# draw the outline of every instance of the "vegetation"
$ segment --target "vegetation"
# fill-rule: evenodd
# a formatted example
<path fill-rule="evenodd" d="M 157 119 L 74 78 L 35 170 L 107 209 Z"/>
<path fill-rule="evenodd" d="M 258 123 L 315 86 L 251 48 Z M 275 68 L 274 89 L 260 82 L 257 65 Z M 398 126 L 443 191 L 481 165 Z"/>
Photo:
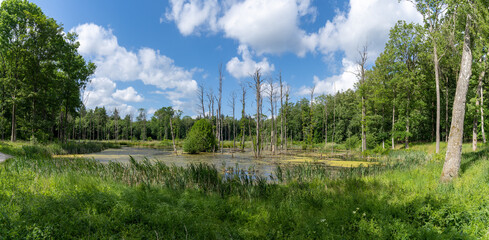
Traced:
<path fill-rule="evenodd" d="M 398 162 L 388 169 L 377 168 L 347 169 L 341 174 L 334 174 L 331 169 L 315 165 L 302 165 L 278 168 L 272 182 L 262 178 L 252 178 L 238 170 L 232 175 L 221 175 L 219 169 L 205 164 L 190 165 L 186 168 L 172 166 L 146 161 L 139 162 L 132 160 L 128 165 L 117 163 L 103 164 L 92 160 L 72 159 L 53 159 L 45 157 L 16 157 L 0 165 L 0 236 L 8 238 L 193 238 L 271 238 L 418 239 L 466 239 L 487 237 L 489 224 L 485 206 L 489 203 L 489 189 L 485 183 L 489 170 L 488 148 L 463 154 L 462 175 L 450 184 L 440 184 L 439 176 L 443 163 L 443 158 L 414 151 L 391 151 L 386 162 Z"/>
<path fill-rule="evenodd" d="M 201 152 L 210 152 L 216 149 L 217 145 L 215 136 L 213 132 L 213 128 L 211 123 L 206 119 L 199 119 L 193 126 L 184 143 L 183 147 L 184 151 L 193 154 Z"/>

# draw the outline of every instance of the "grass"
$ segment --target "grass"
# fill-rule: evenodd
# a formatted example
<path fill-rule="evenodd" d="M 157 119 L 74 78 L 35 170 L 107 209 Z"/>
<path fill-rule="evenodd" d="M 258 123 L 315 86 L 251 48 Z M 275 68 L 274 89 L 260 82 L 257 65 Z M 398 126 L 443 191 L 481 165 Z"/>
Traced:
<path fill-rule="evenodd" d="M 120 148 L 119 143 L 96 141 L 98 142 L 88 141 L 84 141 L 80 142 L 74 141 L 69 141 L 65 143 L 36 144 L 29 142 L 18 141 L 16 142 L 4 142 L 0 141 L 0 152 L 14 156 L 33 158 L 48 158 L 54 155 L 77 154 L 85 154 L 89 153 L 98 152 L 110 148 Z"/>
<path fill-rule="evenodd" d="M 138 162 L 132 159 L 128 165 L 115 163 L 102 164 L 92 160 L 80 159 L 52 159 L 37 155 L 33 157 L 19 156 L 0 165 L 0 239 L 65 239 L 69 238 L 92 239 L 122 238 L 131 239 L 311 239 L 489 239 L 489 149 L 485 147 L 476 152 L 464 152 L 460 177 L 449 184 L 440 184 L 439 179 L 443 163 L 442 158 L 413 150 L 399 150 L 389 152 L 382 166 L 336 170 L 316 164 L 307 164 L 277 168 L 273 181 L 251 176 L 244 171 L 233 169 L 236 174 L 222 175 L 213 165 L 195 164 L 184 168 L 145 161 Z"/>

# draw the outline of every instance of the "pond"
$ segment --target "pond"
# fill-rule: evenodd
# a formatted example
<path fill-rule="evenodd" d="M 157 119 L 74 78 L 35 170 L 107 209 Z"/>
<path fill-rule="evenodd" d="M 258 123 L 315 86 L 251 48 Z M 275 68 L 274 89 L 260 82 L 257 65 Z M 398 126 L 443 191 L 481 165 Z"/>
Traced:
<path fill-rule="evenodd" d="M 319 153 L 296 151 L 289 151 L 293 154 L 282 154 L 273 156 L 268 154 L 259 159 L 254 158 L 252 151 L 238 152 L 233 152 L 228 148 L 222 153 L 214 153 L 186 154 L 179 152 L 176 156 L 171 149 L 159 149 L 131 147 L 123 147 L 119 149 L 108 149 L 97 153 L 77 155 L 74 157 L 79 157 L 90 158 L 104 163 L 113 162 L 129 162 L 130 156 L 138 160 L 143 160 L 145 157 L 152 161 L 161 161 L 168 165 L 185 166 L 191 163 L 205 163 L 214 165 L 219 169 L 225 170 L 231 168 L 237 168 L 267 177 L 271 175 L 278 165 L 298 164 L 305 163 L 322 164 L 333 167 L 353 167 L 373 165 L 378 163 L 371 161 L 361 161 L 352 157 L 345 157 L 345 153 L 340 153 L 324 155 Z"/>

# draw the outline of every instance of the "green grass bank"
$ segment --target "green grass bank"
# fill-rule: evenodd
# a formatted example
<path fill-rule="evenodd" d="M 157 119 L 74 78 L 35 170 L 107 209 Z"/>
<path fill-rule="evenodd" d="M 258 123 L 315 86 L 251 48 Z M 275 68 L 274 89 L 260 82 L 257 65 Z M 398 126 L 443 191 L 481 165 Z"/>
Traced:
<path fill-rule="evenodd" d="M 363 168 L 354 170 L 348 169 L 339 174 L 328 174 L 329 169 L 316 165 L 301 165 L 278 170 L 273 182 L 260 178 L 251 178 L 243 173 L 225 177 L 213 166 L 198 164 L 184 168 L 145 161 L 139 162 L 102 164 L 92 160 L 54 159 L 41 155 L 20 155 L 0 165 L 0 239 L 253 239 L 489 239 L 489 149 L 485 147 L 475 153 L 469 152 L 464 153 L 460 177 L 450 184 L 439 184 L 439 178 L 443 162 L 442 155 L 430 155 L 417 151 L 391 151 L 386 159 L 387 167 Z"/>

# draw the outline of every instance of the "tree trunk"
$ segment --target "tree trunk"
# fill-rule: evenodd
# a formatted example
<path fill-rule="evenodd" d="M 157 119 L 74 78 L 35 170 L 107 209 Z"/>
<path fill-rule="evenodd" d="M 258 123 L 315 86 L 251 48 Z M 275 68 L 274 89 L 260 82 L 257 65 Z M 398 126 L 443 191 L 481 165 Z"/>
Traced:
<path fill-rule="evenodd" d="M 392 147 L 390 148 L 395 149 L 395 141 L 394 137 L 395 127 L 395 104 L 393 100 L 392 117 L 392 134 L 391 132 Z"/>
<path fill-rule="evenodd" d="M 483 105 L 484 107 L 483 102 L 483 88 L 481 85 L 481 103 L 480 107 L 481 121 L 481 130 L 483 142 L 484 144 L 486 143 L 486 139 L 484 127 L 484 118 Z M 482 84 L 483 86 L 483 83 Z"/>
<path fill-rule="evenodd" d="M 472 58 L 470 32 L 471 17 L 469 13 L 467 16 L 465 31 L 461 65 L 460 66 L 460 73 L 457 85 L 453 107 L 452 116 L 452 120 L 445 161 L 441 177 L 441 182 L 448 182 L 458 176 L 460 166 L 464 125 L 466 97 L 467 92 L 472 69 Z"/>
<path fill-rule="evenodd" d="M 279 74 L 280 92 L 280 106 L 281 124 L 281 130 L 280 134 L 281 146 L 281 150 L 283 150 L 284 125 L 284 118 L 283 113 L 284 115 L 283 108 L 283 87 L 281 75 L 281 71 Z"/>
<path fill-rule="evenodd" d="M 325 149 L 327 146 L 327 139 L 328 141 L 327 132 L 327 127 L 328 129 L 327 120 L 328 116 L 327 109 L 327 100 L 325 100 L 325 104 L 324 108 L 325 114 L 325 121 L 324 125 L 325 137 Z"/>
<path fill-rule="evenodd" d="M 170 116 L 170 126 L 172 141 L 174 153 L 176 154 L 177 152 L 175 141 L 174 137 L 174 133 L 172 123 L 172 117 L 174 116 Z"/>
<path fill-rule="evenodd" d="M 441 107 L 440 100 L 440 94 L 439 73 L 439 61 L 437 53 L 437 47 L 436 42 L 437 41 L 433 40 L 434 48 L 433 46 L 434 60 L 435 75 L 436 93 L 436 153 L 439 153 L 440 149 L 440 111 Z"/>
<path fill-rule="evenodd" d="M 15 142 L 16 140 L 16 109 L 15 98 L 14 96 L 14 101 L 12 106 L 12 110 L 11 127 L 11 142 Z"/>
<path fill-rule="evenodd" d="M 410 131 L 409 127 L 409 109 L 410 99 L 410 95 L 408 98 L 406 110 L 406 128 L 405 145 L 405 149 L 409 149 L 409 135 Z"/>
<path fill-rule="evenodd" d="M 361 131 L 362 137 L 361 135 L 362 145 L 362 152 L 366 151 L 367 150 L 366 137 L 366 121 L 366 114 L 365 99 L 363 95 L 362 97 L 362 111 L 361 128 L 362 133 Z M 363 86 L 363 81 L 362 84 Z"/>
<path fill-rule="evenodd" d="M 472 150 L 476 152 L 477 148 L 478 132 L 477 131 L 478 121 L 479 107 L 482 109 L 482 106 L 480 106 L 480 98 L 482 90 L 482 81 L 484 77 L 485 73 L 484 69 L 480 74 L 479 76 L 477 89 L 476 90 L 476 109 L 475 107 L 476 112 L 473 119 L 472 140 Z"/>
<path fill-rule="evenodd" d="M 446 83 L 445 100 L 446 98 L 445 107 L 445 142 L 448 142 L 449 130 L 448 124 L 449 120 L 449 104 L 448 93 L 449 89 L 448 82 L 448 75 L 446 78 Z"/>

